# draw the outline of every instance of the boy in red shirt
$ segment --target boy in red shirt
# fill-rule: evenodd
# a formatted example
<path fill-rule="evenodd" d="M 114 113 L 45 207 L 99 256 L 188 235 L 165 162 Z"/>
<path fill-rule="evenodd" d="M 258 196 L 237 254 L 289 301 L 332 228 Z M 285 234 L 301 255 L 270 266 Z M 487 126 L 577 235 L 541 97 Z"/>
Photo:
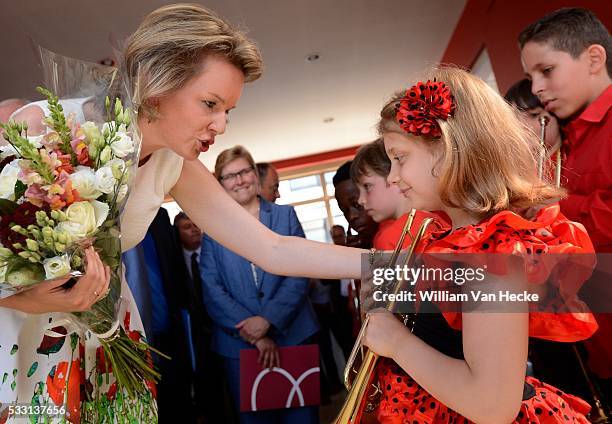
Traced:
<path fill-rule="evenodd" d="M 568 196 L 560 202 L 562 212 L 571 220 L 581 222 L 586 228 L 598 253 L 612 252 L 612 78 L 612 44 L 609 32 L 591 11 L 579 8 L 565 8 L 556 11 L 536 21 L 523 30 L 519 36 L 522 64 L 527 76 L 532 82 L 532 93 L 537 95 L 547 111 L 567 122 L 564 129 L 566 137 L 563 148 L 565 155 L 561 183 L 568 191 Z M 589 367 L 600 377 L 607 380 L 605 391 L 609 392 L 612 369 L 612 321 L 609 314 L 596 316 L 601 329 L 586 343 L 589 353 Z"/>

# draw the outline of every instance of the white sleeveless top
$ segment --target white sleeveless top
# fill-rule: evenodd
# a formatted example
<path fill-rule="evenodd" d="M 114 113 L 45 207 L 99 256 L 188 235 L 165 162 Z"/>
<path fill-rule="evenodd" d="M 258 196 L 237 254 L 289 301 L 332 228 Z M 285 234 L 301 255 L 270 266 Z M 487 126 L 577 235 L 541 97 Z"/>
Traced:
<path fill-rule="evenodd" d="M 154 152 L 146 163 L 138 168 L 134 182 L 121 218 L 121 240 L 122 250 L 125 251 L 133 247 L 143 239 L 150 225 L 167 195 L 177 182 L 181 173 L 184 159 L 169 149 L 161 149 Z"/>

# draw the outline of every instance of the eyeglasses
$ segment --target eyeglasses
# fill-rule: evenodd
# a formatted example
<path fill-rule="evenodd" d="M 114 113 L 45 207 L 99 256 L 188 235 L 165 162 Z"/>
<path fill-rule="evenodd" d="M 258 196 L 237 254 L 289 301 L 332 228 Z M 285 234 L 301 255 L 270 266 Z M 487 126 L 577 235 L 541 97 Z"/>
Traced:
<path fill-rule="evenodd" d="M 234 173 L 229 173 L 219 178 L 219 181 L 223 183 L 230 183 L 235 181 L 238 176 L 242 178 L 244 178 L 252 172 L 254 171 L 254 167 L 249 167 Z"/>

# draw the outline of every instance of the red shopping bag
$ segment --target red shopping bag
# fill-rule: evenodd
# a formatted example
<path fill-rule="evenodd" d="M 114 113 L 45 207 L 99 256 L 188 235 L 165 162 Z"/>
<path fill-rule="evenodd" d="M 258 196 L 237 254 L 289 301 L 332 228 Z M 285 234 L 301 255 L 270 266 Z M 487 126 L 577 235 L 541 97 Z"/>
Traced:
<path fill-rule="evenodd" d="M 245 349 L 240 351 L 240 411 L 243 412 L 298 407 L 310 405 L 318 405 L 320 401 L 320 385 L 319 350 L 317 345 L 303 345 L 279 348 L 281 368 L 263 369 L 258 362 L 258 349 Z"/>

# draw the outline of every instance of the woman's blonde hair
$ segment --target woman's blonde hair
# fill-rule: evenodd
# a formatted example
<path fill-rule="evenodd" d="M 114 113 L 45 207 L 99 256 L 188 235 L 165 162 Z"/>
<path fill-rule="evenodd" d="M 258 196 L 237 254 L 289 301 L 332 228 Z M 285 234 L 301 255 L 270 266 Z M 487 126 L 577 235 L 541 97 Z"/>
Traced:
<path fill-rule="evenodd" d="M 258 180 L 259 177 L 256 165 L 254 160 L 252 156 L 248 150 L 244 147 L 240 145 L 237 145 L 233 147 L 223 151 L 217 156 L 215 164 L 214 172 L 217 180 L 221 181 L 221 174 L 224 168 L 231 162 L 237 159 L 241 158 L 245 159 L 254 170 L 254 172 Z"/>
<path fill-rule="evenodd" d="M 247 82 L 253 81 L 261 77 L 263 65 L 260 52 L 255 43 L 247 38 L 244 33 L 237 29 L 209 10 L 199 5 L 180 3 L 165 6 L 151 12 L 129 38 L 124 51 L 124 64 L 129 85 L 134 91 L 133 95 L 135 107 L 150 119 L 157 118 L 156 110 L 146 101 L 151 98 L 162 96 L 182 87 L 191 78 L 201 71 L 202 60 L 209 55 L 219 55 L 242 71 Z"/>
<path fill-rule="evenodd" d="M 435 172 L 439 179 L 438 189 L 441 200 L 450 207 L 460 208 L 481 217 L 485 217 L 507 209 L 519 212 L 524 209 L 555 201 L 566 193 L 540 178 L 537 173 L 537 160 L 539 153 L 539 140 L 518 118 L 510 105 L 481 79 L 461 69 L 447 66 L 433 69 L 423 79 L 442 81 L 448 86 L 455 99 L 456 109 L 454 116 L 447 120 L 437 119 L 442 135 L 440 139 L 432 139 L 430 143 L 442 143 L 442 155 Z M 396 120 L 396 108 L 405 91 L 395 95 L 382 109 L 378 129 L 381 136 L 389 132 L 396 132 L 406 135 Z"/>

